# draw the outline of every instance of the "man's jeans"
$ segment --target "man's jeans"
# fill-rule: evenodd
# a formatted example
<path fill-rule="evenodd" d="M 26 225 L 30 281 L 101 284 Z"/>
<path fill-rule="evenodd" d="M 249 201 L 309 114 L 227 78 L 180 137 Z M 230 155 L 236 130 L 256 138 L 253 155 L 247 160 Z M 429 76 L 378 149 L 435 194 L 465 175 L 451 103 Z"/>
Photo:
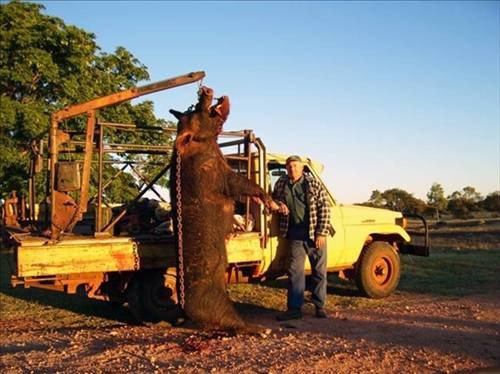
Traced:
<path fill-rule="evenodd" d="M 304 269 L 306 254 L 309 258 L 312 272 L 311 276 L 312 300 L 316 308 L 324 308 L 327 290 L 327 275 L 326 271 L 327 257 L 326 244 L 324 248 L 320 249 L 314 248 L 314 243 L 310 240 L 305 241 L 299 240 L 289 240 L 290 252 L 290 264 L 288 272 L 289 279 L 288 284 L 287 305 L 289 309 L 300 309 L 304 303 L 305 281 L 305 274 Z"/>

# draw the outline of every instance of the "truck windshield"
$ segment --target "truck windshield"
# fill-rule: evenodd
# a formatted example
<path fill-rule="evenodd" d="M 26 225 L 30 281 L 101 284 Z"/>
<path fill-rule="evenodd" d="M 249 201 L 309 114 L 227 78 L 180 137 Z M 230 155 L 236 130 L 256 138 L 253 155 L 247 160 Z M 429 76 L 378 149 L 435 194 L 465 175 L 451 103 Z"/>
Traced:
<path fill-rule="evenodd" d="M 285 165 L 275 164 L 269 164 L 268 168 L 269 170 L 269 176 L 270 190 L 273 191 L 274 187 L 275 184 L 280 177 L 287 174 L 287 171 Z M 306 174 L 314 178 L 314 176 L 310 171 L 306 165 L 304 168 L 304 174 Z"/>

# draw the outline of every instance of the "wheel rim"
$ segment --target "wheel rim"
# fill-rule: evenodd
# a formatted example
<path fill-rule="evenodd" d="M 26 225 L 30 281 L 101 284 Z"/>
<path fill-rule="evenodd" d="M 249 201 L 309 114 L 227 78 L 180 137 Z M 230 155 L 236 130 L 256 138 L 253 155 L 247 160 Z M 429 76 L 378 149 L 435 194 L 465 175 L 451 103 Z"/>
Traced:
<path fill-rule="evenodd" d="M 163 289 L 165 294 L 168 294 L 169 301 L 169 305 L 174 305 L 178 303 L 177 296 L 177 292 L 176 275 L 169 272 L 168 271 L 166 275 L 165 273 L 165 283 Z"/>
<path fill-rule="evenodd" d="M 389 283 L 393 275 L 394 267 L 393 263 L 389 258 L 385 257 L 379 257 L 373 262 L 370 273 L 374 284 L 377 288 L 382 289 Z"/>
<path fill-rule="evenodd" d="M 175 274 L 170 274 L 172 273 L 168 272 L 161 277 L 165 280 L 164 281 L 155 283 L 153 287 L 151 287 L 151 299 L 153 303 L 156 307 L 165 308 L 172 308 L 178 303 L 176 287 L 176 279 Z"/>

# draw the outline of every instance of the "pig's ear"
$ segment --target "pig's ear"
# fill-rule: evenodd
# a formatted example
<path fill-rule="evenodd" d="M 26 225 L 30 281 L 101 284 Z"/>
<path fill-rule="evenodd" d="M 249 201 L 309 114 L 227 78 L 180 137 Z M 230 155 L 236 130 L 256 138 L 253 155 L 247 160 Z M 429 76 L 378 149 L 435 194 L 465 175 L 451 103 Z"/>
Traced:
<path fill-rule="evenodd" d="M 228 96 L 223 96 L 218 99 L 218 100 L 216 104 L 211 108 L 212 110 L 212 115 L 216 115 L 221 118 L 223 122 L 225 122 L 229 114 L 230 110 L 230 104 Z"/>
<path fill-rule="evenodd" d="M 185 114 L 181 112 L 180 112 L 172 109 L 168 111 L 173 115 L 180 121 L 185 117 Z"/>

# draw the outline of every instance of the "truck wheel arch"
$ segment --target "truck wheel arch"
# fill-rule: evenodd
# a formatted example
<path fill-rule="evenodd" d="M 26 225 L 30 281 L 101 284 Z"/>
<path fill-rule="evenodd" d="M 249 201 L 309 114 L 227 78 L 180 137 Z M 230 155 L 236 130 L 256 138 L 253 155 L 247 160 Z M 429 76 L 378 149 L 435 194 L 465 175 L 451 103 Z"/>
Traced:
<path fill-rule="evenodd" d="M 397 243 L 407 242 L 406 238 L 402 236 L 398 233 L 372 233 L 366 238 L 363 249 L 371 244 L 371 243 L 376 242 L 385 242 L 397 248 Z"/>

